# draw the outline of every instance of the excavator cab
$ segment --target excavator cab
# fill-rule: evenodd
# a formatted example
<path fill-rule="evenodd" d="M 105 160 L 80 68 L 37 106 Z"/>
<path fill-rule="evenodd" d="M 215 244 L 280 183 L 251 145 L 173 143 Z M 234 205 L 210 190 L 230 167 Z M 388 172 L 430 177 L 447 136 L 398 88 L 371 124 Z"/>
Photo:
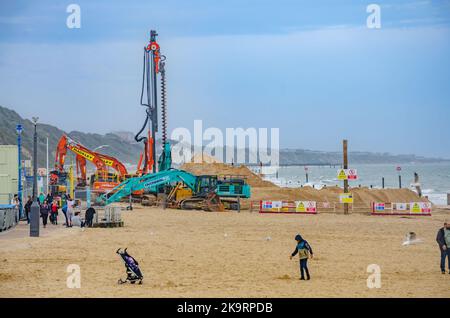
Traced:
<path fill-rule="evenodd" d="M 218 181 L 217 176 L 213 175 L 200 175 L 202 176 L 198 176 L 197 175 L 195 196 L 198 197 L 204 197 L 208 195 L 209 193 L 214 192 L 216 191 Z"/>
<path fill-rule="evenodd" d="M 112 189 L 121 183 L 120 177 L 116 174 L 111 172 L 103 171 L 97 171 L 91 176 L 90 181 L 90 185 L 92 190 L 101 192 L 113 190 Z"/>

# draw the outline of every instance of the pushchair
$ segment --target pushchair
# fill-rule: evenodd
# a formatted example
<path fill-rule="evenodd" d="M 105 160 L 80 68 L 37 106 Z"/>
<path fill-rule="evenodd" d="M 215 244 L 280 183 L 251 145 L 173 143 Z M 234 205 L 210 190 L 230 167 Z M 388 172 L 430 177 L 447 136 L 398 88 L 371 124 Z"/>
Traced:
<path fill-rule="evenodd" d="M 127 282 L 134 284 L 138 281 L 138 284 L 142 284 L 143 276 L 139 267 L 139 265 L 137 261 L 131 256 L 127 253 L 127 249 L 126 247 L 122 252 L 120 248 L 115 252 L 120 255 L 125 264 L 126 272 L 128 277 L 124 280 L 120 279 L 118 281 L 119 284 L 123 284 Z"/>

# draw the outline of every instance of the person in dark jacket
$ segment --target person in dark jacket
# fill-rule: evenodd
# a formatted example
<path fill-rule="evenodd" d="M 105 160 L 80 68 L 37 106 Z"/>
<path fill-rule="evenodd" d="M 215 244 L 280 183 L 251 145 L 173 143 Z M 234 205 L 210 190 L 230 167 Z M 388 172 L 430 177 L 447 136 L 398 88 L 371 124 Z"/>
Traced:
<path fill-rule="evenodd" d="M 33 202 L 30 196 L 29 195 L 26 203 L 24 207 L 25 212 L 27 220 L 27 224 L 31 223 L 30 222 L 30 217 L 29 217 L 31 209 L 31 206 Z"/>
<path fill-rule="evenodd" d="M 45 201 L 44 199 L 43 204 L 40 205 L 40 213 L 43 220 L 43 227 L 46 228 L 47 223 L 50 210 L 50 206 L 48 204 L 46 200 Z"/>
<path fill-rule="evenodd" d="M 90 207 L 86 210 L 85 215 L 85 222 L 86 227 L 92 227 L 93 219 L 94 215 L 96 212 L 94 208 Z"/>
<path fill-rule="evenodd" d="M 440 266 L 442 274 L 445 274 L 445 258 L 447 258 L 449 273 L 450 275 L 450 225 L 448 222 L 444 222 L 444 227 L 439 230 L 437 234 L 436 240 L 439 246 L 439 247 L 441 254 L 441 259 Z"/>
<path fill-rule="evenodd" d="M 305 280 L 304 272 L 306 272 L 306 279 L 310 281 L 310 276 L 309 271 L 307 266 L 307 262 L 309 257 L 313 258 L 313 252 L 311 247 L 307 241 L 303 239 L 301 235 L 297 234 L 294 239 L 298 242 L 297 243 L 296 247 L 293 253 L 291 254 L 290 259 L 292 259 L 295 255 L 299 254 L 300 266 L 300 272 L 301 276 L 300 280 Z"/>
<path fill-rule="evenodd" d="M 53 197 L 51 193 L 48 193 L 46 199 L 48 204 L 51 206 L 53 202 Z"/>

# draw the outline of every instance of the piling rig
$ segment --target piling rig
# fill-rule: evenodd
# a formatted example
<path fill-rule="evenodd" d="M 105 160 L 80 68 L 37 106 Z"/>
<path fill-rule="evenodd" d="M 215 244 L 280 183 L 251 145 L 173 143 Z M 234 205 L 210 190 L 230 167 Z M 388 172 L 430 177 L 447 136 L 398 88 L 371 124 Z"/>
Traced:
<path fill-rule="evenodd" d="M 142 174 L 153 173 L 160 171 L 168 170 L 171 166 L 171 153 L 170 144 L 167 138 L 167 110 L 165 66 L 165 61 L 166 57 L 160 53 L 160 47 L 156 40 L 157 34 L 155 30 L 150 30 L 150 40 L 148 45 L 144 47 L 142 84 L 140 100 L 140 104 L 146 108 L 146 115 L 144 123 L 142 127 L 138 132 L 135 137 L 136 142 L 143 142 L 144 146 Z M 157 76 L 159 73 L 161 82 L 160 86 L 161 100 L 162 142 L 162 152 L 158 161 L 158 166 L 154 158 L 156 155 L 156 148 L 155 143 L 158 130 L 158 99 Z M 148 127 L 148 132 L 147 136 L 141 136 L 146 127 Z"/>

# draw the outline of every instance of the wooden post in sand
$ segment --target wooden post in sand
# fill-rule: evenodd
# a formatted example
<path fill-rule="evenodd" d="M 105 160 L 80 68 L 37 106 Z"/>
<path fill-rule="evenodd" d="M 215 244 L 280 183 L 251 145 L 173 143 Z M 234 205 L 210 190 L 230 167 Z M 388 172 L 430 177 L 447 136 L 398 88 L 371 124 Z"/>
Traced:
<path fill-rule="evenodd" d="M 348 169 L 348 141 L 344 139 L 343 142 L 343 169 Z M 344 193 L 348 193 L 348 179 L 344 180 Z M 344 214 L 348 214 L 349 212 L 349 208 L 348 203 L 344 203 Z"/>

